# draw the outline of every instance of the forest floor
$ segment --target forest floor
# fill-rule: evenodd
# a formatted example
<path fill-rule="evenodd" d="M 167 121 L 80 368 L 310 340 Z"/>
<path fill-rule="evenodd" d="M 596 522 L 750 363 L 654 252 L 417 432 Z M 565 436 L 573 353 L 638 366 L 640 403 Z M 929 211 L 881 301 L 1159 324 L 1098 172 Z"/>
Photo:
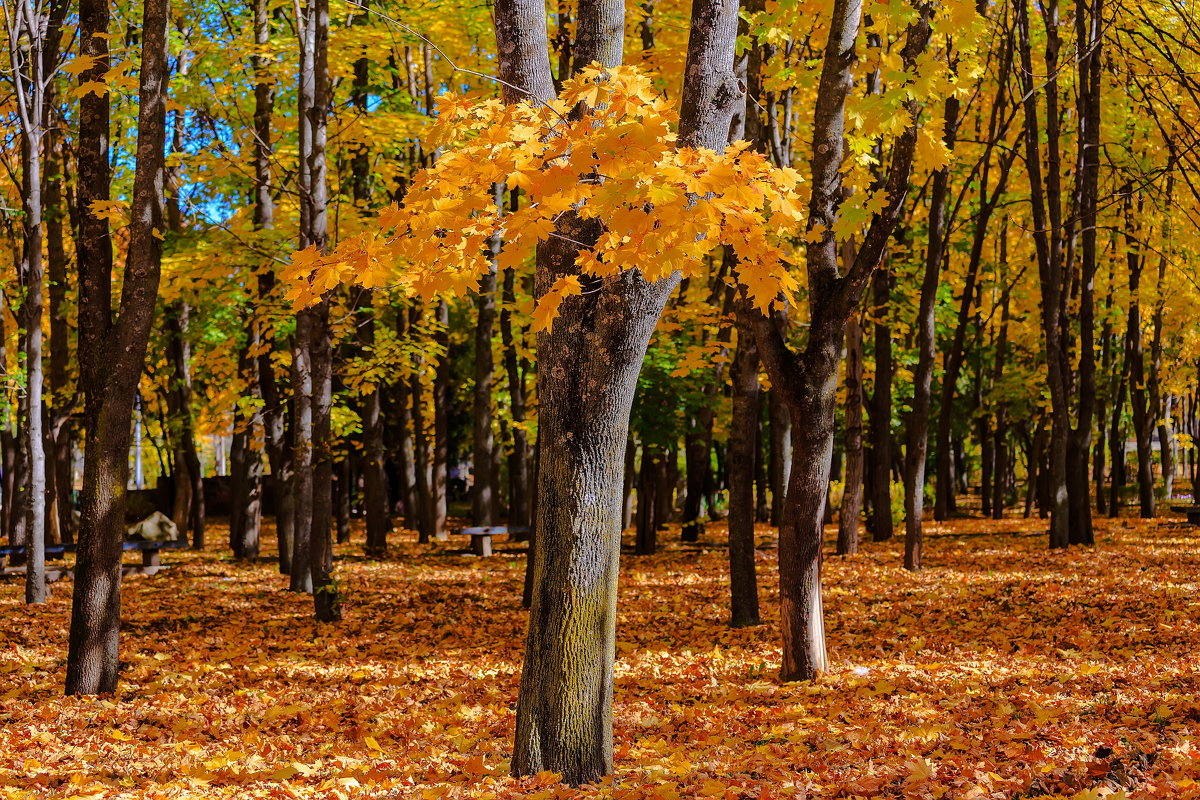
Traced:
<path fill-rule="evenodd" d="M 1098 521 L 1097 547 L 1050 553 L 1038 519 L 999 522 L 965 521 L 929 528 L 926 571 L 913 575 L 900 569 L 901 543 L 866 544 L 861 556 L 827 559 L 825 600 L 832 671 L 813 684 L 780 684 L 775 550 L 764 526 L 759 560 L 764 626 L 728 629 L 723 525 L 711 524 L 700 547 L 671 544 L 658 556 L 623 558 L 615 694 L 616 777 L 600 786 L 570 791 L 545 774 L 517 782 L 508 773 L 525 615 L 519 604 L 524 564 L 519 545 L 499 542 L 497 556 L 484 560 L 464 553 L 462 540 L 421 548 L 406 534 L 387 561 L 364 560 L 359 542 L 337 547 L 346 597 L 344 622 L 318 629 L 310 619 L 311 598 L 286 593 L 272 563 L 237 564 L 219 552 L 169 551 L 170 571 L 125 580 L 121 690 L 115 699 L 63 698 L 70 582 L 59 582 L 47 607 L 25 609 L 19 580 L 0 584 L 0 798 L 50 797 L 207 798 L 232 797 L 551 798 L 998 797 L 1200 796 L 1200 535 L 1174 522 Z M 219 544 L 227 532 L 213 524 L 208 539 Z"/>

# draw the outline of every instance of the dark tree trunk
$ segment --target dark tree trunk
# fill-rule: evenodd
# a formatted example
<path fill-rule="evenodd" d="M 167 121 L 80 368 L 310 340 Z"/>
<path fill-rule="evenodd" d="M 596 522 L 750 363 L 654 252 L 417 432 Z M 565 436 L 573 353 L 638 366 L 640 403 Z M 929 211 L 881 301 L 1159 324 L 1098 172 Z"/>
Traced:
<path fill-rule="evenodd" d="M 432 451 L 425 414 L 424 401 L 424 389 L 421 378 L 421 369 L 425 362 L 424 357 L 418 355 L 412 379 L 411 390 L 411 414 L 413 423 L 415 456 L 416 511 L 418 523 L 418 538 L 420 543 L 427 543 L 431 539 L 434 528 L 434 507 L 432 491 Z M 419 309 L 414 305 L 410 310 L 410 326 L 415 325 L 419 318 Z"/>
<path fill-rule="evenodd" d="M 156 234 L 163 230 L 163 195 L 168 5 L 166 0 L 144 0 L 142 12 L 137 149 L 127 256 L 117 319 L 112 316 L 112 251 L 107 220 L 81 213 L 77 249 L 80 274 L 79 349 L 87 431 L 80 532 L 75 570 L 66 682 L 67 694 L 80 695 L 116 692 L 119 668 L 120 580 L 131 417 L 154 312 L 160 273 L 161 241 Z M 110 169 L 108 157 L 109 95 L 89 91 L 80 100 L 78 208 L 109 200 Z M 80 55 L 93 60 L 79 76 L 80 84 L 101 80 L 110 66 L 107 39 L 109 20 L 108 0 L 81 0 L 79 10 Z"/>
<path fill-rule="evenodd" d="M 1100 144 L 1101 63 L 1103 55 L 1102 0 L 1094 0 L 1089 4 L 1082 4 L 1076 8 L 1076 28 L 1080 51 L 1077 61 L 1077 105 L 1079 122 L 1078 209 L 1082 247 L 1079 281 L 1079 345 L 1078 382 L 1075 393 L 1076 421 L 1069 434 L 1068 446 L 1069 543 L 1091 545 L 1094 541 L 1089 477 L 1088 472 L 1097 399 L 1094 336 L 1094 282 L 1097 265 L 1097 221 Z"/>
<path fill-rule="evenodd" d="M 505 270 L 503 282 L 503 306 L 500 315 L 500 324 L 512 422 L 512 449 L 509 459 L 509 495 L 508 510 L 509 524 L 516 526 L 529 526 L 531 521 L 530 504 L 529 455 L 528 432 L 526 427 L 525 366 L 517 350 L 512 319 L 512 309 L 515 302 L 515 278 L 514 269 Z"/>
<path fill-rule="evenodd" d="M 254 444 L 256 436 L 254 417 L 239 405 L 235 408 L 234 431 L 230 455 L 231 479 L 230 542 L 235 559 L 253 560 L 259 556 L 260 548 L 262 477 L 262 458 Z M 252 340 L 239 352 L 239 372 L 247 382 L 247 394 L 257 391 L 256 360 L 251 354 Z"/>
<path fill-rule="evenodd" d="M 446 300 L 440 300 L 437 310 L 438 333 L 434 336 L 443 354 L 435 367 L 433 390 L 434 436 L 433 449 L 431 498 L 432 518 L 431 533 L 435 539 L 444 540 L 449 534 L 446 527 L 448 512 L 449 436 L 449 413 L 451 369 L 449 347 L 449 308 Z M 490 465 L 490 452 L 487 459 Z"/>
<path fill-rule="evenodd" d="M 837 373 L 846 321 L 857 307 L 893 229 L 906 195 L 917 131 L 910 126 L 896 140 L 884 189 L 885 208 L 873 217 L 855 258 L 842 275 L 838 265 L 838 243 L 833 232 L 843 191 L 841 173 L 844 142 L 844 107 L 853 85 L 854 54 L 862 7 L 846 0 L 835 0 L 816 100 L 808 228 L 811 234 L 806 250 L 811 316 L 808 342 L 802 353 L 792 353 L 776 326 L 760 314 L 755 319 L 755 336 L 773 386 L 781 391 L 793 416 L 793 468 L 780 531 L 779 560 L 783 654 L 781 677 L 785 680 L 810 680 L 824 670 L 826 662 L 820 572 L 823 515 L 827 497 L 834 432 Z M 908 26 L 902 60 L 910 68 L 928 44 L 930 29 L 927 8 Z M 916 116 L 915 100 L 908 110 Z"/>
<path fill-rule="evenodd" d="M 337 540 L 338 544 L 345 544 L 350 542 L 352 529 L 351 524 L 353 488 L 353 479 L 352 462 L 349 457 L 345 457 L 333 464 L 333 483 L 334 513 L 336 522 Z"/>
<path fill-rule="evenodd" d="M 292 481 L 292 449 L 288 431 L 288 405 L 281 395 L 271 357 L 274 347 L 263 346 L 258 357 L 258 389 L 264 405 L 261 414 L 264 432 L 264 442 L 271 473 L 271 483 L 274 499 L 279 572 L 284 575 L 291 575 L 294 540 L 294 501 L 290 489 Z M 271 230 L 274 220 L 274 202 L 271 190 L 271 172 L 273 149 L 271 134 L 274 103 L 274 85 L 271 73 L 273 59 L 265 50 L 270 40 L 270 16 L 268 0 L 253 0 L 254 39 L 257 47 L 263 49 L 251 58 L 255 79 L 254 142 L 254 227 L 259 230 Z M 272 298 L 275 282 L 273 272 L 268 269 L 260 273 L 257 286 L 259 302 L 265 304 Z M 259 320 L 256 335 L 261 339 L 263 335 L 262 324 Z"/>
<path fill-rule="evenodd" d="M 663 477 L 666 472 L 665 453 L 657 447 L 644 446 L 642 452 L 641 467 L 639 473 L 637 523 L 635 539 L 635 555 L 653 555 L 657 550 L 657 532 L 663 525 L 661 514 L 662 506 L 659 494 L 665 482 Z"/>
<path fill-rule="evenodd" d="M 755 517 L 756 521 L 762 523 L 769 522 L 777 528 L 782 517 L 772 517 L 772 506 L 775 496 L 771 491 L 770 465 L 776 455 L 774 433 L 776 429 L 775 420 L 771 417 L 770 398 L 779 394 L 775 392 L 768 392 L 767 408 L 759 413 L 768 416 L 768 426 L 763 426 L 761 421 L 755 451 L 754 473 L 756 506 Z M 790 474 L 792 449 L 789 417 L 787 428 L 788 432 L 784 447 L 788 455 L 788 463 L 784 473 Z M 770 440 L 761 434 L 764 427 L 770 427 Z M 786 494 L 786 486 L 782 486 L 779 497 L 784 498 Z M 782 515 L 783 498 L 779 502 Z"/>
<path fill-rule="evenodd" d="M 732 394 L 732 412 L 729 435 L 729 514 L 728 518 L 731 603 L 731 625 L 735 627 L 760 625 L 758 591 L 755 560 L 755 542 L 754 465 L 758 441 L 761 391 L 758 376 L 758 354 L 746 300 L 739 300 L 737 307 L 737 344 L 731 370 Z"/>
<path fill-rule="evenodd" d="M 864 461 L 863 446 L 863 331 L 857 315 L 853 313 L 847 321 L 845 435 L 844 444 L 846 468 L 843 496 L 839 517 L 837 555 L 850 555 L 858 552 L 859 542 L 859 520 L 862 506 Z"/>
<path fill-rule="evenodd" d="M 189 336 L 190 309 L 187 301 L 174 302 L 166 313 L 166 323 L 169 334 L 169 352 L 172 368 L 170 403 L 174 426 L 175 450 L 173 462 L 174 502 L 173 519 L 184 537 L 190 532 L 193 549 L 202 549 L 205 544 L 205 519 L 202 469 L 196 445 L 192 415 L 192 385 L 190 369 L 191 351 Z"/>
<path fill-rule="evenodd" d="M 766 392 L 769 436 L 769 463 L 767 471 L 770 490 L 770 508 L 769 521 L 777 527 L 781 522 L 790 474 L 792 445 L 791 436 L 791 417 L 779 392 L 773 390 Z M 786 332 L 787 317 L 786 313 L 776 312 L 775 317 Z M 756 517 L 761 522 L 767 521 L 760 512 Z M 766 492 L 760 492 L 760 497 L 765 500 Z"/>
<path fill-rule="evenodd" d="M 936 351 L 935 317 L 937 293 L 947 249 L 948 231 L 947 209 L 948 205 L 950 173 L 948 165 L 933 175 L 929 216 L 929 237 L 916 323 L 918 360 L 913 376 L 914 395 L 906 425 L 905 472 L 905 568 L 915 572 L 923 568 L 923 526 L 925 477 L 932 389 L 932 377 Z M 945 123 L 943 139 L 949 149 L 953 148 L 958 124 L 959 100 L 952 96 L 945 103 Z M 948 468 L 945 487 L 939 487 L 947 507 L 954 490 Z M 968 307 L 974 292 L 971 286 L 962 300 Z M 949 467 L 949 440 L 944 455 L 939 455 Z"/>
<path fill-rule="evenodd" d="M 495 371 L 492 350 L 492 340 L 496 319 L 497 261 L 502 243 L 500 235 L 495 235 L 489 242 L 491 250 L 491 268 L 480 280 L 480 286 L 476 301 L 477 317 L 474 342 L 475 374 L 473 428 L 473 461 L 472 520 L 474 525 L 483 526 L 495 524 L 498 499 L 498 477 L 493 456 L 495 445 L 492 427 L 492 386 Z M 504 184 L 496 184 L 494 188 L 494 201 L 499 210 L 504 208 Z"/>
<path fill-rule="evenodd" d="M 1035 240 L 1041 290 L 1041 319 L 1045 345 L 1051 403 L 1051 430 L 1047 479 L 1050 518 L 1049 544 L 1052 549 L 1069 546 L 1068 458 L 1070 427 L 1068 385 L 1069 360 L 1062 332 L 1062 307 L 1064 294 L 1063 231 L 1060 178 L 1058 87 L 1058 0 L 1051 0 L 1042 11 L 1046 22 L 1045 73 L 1051 77 L 1036 87 L 1032 63 L 1028 0 L 1016 0 L 1016 14 L 1020 67 L 1017 71 L 1023 92 L 1025 161 L 1030 181 Z M 1038 120 L 1038 88 L 1044 92 L 1047 104 L 1045 138 L 1047 151 L 1044 180 L 1040 147 L 1043 137 Z"/>
<path fill-rule="evenodd" d="M 891 429 L 892 407 L 891 389 L 893 368 L 891 330 L 888 320 L 891 276 L 886 266 L 876 271 L 872 279 L 873 298 L 875 374 L 869 421 L 871 486 L 873 494 L 870 501 L 871 515 L 868 521 L 873 542 L 889 541 L 893 534 L 891 491 L 892 438 Z"/>

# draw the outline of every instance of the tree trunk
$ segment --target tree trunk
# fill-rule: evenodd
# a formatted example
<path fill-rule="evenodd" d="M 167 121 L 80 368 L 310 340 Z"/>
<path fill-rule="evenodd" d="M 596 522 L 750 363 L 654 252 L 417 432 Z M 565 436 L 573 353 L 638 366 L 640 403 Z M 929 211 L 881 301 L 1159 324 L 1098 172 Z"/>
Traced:
<path fill-rule="evenodd" d="M 503 306 L 500 315 L 500 324 L 512 422 L 512 449 L 509 459 L 509 490 L 508 517 L 510 525 L 528 527 L 531 521 L 530 504 L 529 455 L 528 432 L 526 427 L 525 366 L 517 351 L 512 320 L 512 309 L 515 302 L 515 278 L 514 269 L 505 270 L 503 285 Z"/>
<path fill-rule="evenodd" d="M 1060 177 L 1058 90 L 1058 0 L 1050 0 L 1043 12 L 1046 23 L 1045 72 L 1050 76 L 1042 87 L 1047 99 L 1046 129 L 1047 155 L 1044 182 L 1040 146 L 1043 136 L 1038 121 L 1038 104 L 1032 64 L 1028 0 L 1018 0 L 1016 7 L 1020 67 L 1017 71 L 1023 85 L 1025 161 L 1030 180 L 1035 242 L 1041 290 L 1041 316 L 1051 401 L 1051 433 L 1049 451 L 1048 485 L 1050 521 L 1049 544 L 1052 549 L 1069 546 L 1068 460 L 1070 427 L 1067 379 L 1070 366 L 1061 328 L 1064 279 L 1062 246 L 1063 234 Z"/>
<path fill-rule="evenodd" d="M 935 307 L 948 238 L 947 212 L 950 174 L 948 165 L 933 175 L 929 216 L 929 238 L 916 323 L 918 362 L 913 374 L 914 394 L 906 426 L 905 471 L 905 568 L 914 571 L 922 570 L 923 540 L 924 491 L 932 388 L 932 377 L 936 351 Z M 943 138 L 947 148 L 953 149 L 958 122 L 959 104 L 958 98 L 952 97 L 945 101 L 945 123 Z M 949 472 L 950 454 L 947 440 L 944 458 L 947 465 L 945 487 L 938 486 L 947 510 L 954 490 Z M 974 292 L 970 286 L 970 292 L 963 297 L 968 307 Z"/>
<path fill-rule="evenodd" d="M 230 543 L 235 559 L 252 560 L 258 557 L 260 550 L 262 479 L 262 458 L 254 444 L 257 437 L 254 415 L 248 414 L 240 404 L 235 409 L 233 441 L 230 455 L 231 477 Z M 239 372 L 247 382 L 246 393 L 251 395 L 257 391 L 256 360 L 250 353 L 255 343 L 252 338 L 241 350 L 238 362 Z"/>
<path fill-rule="evenodd" d="M 857 315 L 853 313 L 847 321 L 845 435 L 844 443 L 846 466 L 846 474 L 839 520 L 837 555 L 857 554 L 859 545 L 859 520 L 862 506 L 864 461 L 863 454 L 863 393 L 862 389 L 863 373 L 863 331 Z"/>
<path fill-rule="evenodd" d="M 893 371 L 891 329 L 887 319 L 890 297 L 891 276 L 886 266 L 875 272 L 872 279 L 874 312 L 874 345 L 875 365 L 874 390 L 871 398 L 869 428 L 871 457 L 870 461 L 872 496 L 870 504 L 872 512 L 868 522 L 874 542 L 888 541 L 893 535 L 891 491 L 892 436 L 891 431 L 892 406 L 891 389 Z"/>
<path fill-rule="evenodd" d="M 826 663 L 820 573 L 822 526 L 833 446 L 837 373 L 846 321 L 857 307 L 888 242 L 906 195 L 918 131 L 910 126 L 896 139 L 884 189 L 885 207 L 873 217 L 854 260 L 842 275 L 838 265 L 838 243 L 833 232 L 843 194 L 842 175 L 845 103 L 853 85 L 854 54 L 862 7 L 847 0 L 835 0 L 815 106 L 806 264 L 812 313 L 807 345 L 801 353 L 792 353 L 777 327 L 759 313 L 754 320 L 756 339 L 773 386 L 782 391 L 792 415 L 793 435 L 792 471 L 780 532 L 779 559 L 783 653 L 781 676 L 784 680 L 810 680 L 824 670 Z M 901 60 L 909 69 L 925 49 L 930 36 L 929 9 L 925 7 L 907 29 Z M 908 109 L 915 119 L 917 108 L 913 100 Z"/>
<path fill-rule="evenodd" d="M 638 502 L 635 555 L 653 555 L 657 550 L 657 531 L 662 525 L 660 493 L 664 483 L 663 476 L 665 472 L 665 455 L 660 448 L 649 446 L 643 446 L 638 486 Z"/>
<path fill-rule="evenodd" d="M 732 396 L 732 411 L 729 435 L 729 513 L 728 517 L 731 606 L 731 625 L 735 627 L 760 625 L 758 590 L 755 560 L 755 538 L 754 465 L 758 443 L 761 392 L 758 375 L 758 353 L 751 322 L 748 301 L 740 299 L 737 304 L 737 344 L 731 369 Z"/>
<path fill-rule="evenodd" d="M 263 402 L 262 416 L 265 448 L 271 472 L 271 485 L 274 497 L 279 573 L 290 576 L 292 567 L 294 526 L 294 501 L 290 489 L 292 482 L 292 448 L 288 428 L 288 410 L 279 388 L 272 357 L 273 347 L 263 346 L 258 357 L 258 389 Z M 273 149 L 271 134 L 274 103 L 274 85 L 271 73 L 273 59 L 265 51 L 270 39 L 270 15 L 268 0 L 253 0 L 254 40 L 259 51 L 251 58 L 255 79 L 254 140 L 254 226 L 256 230 L 270 230 L 274 221 L 274 201 L 271 190 L 271 172 Z M 272 299 L 275 283 L 274 273 L 267 268 L 258 276 L 257 289 L 260 304 L 265 305 Z M 263 320 L 257 320 L 259 339 L 264 339 Z"/>
<path fill-rule="evenodd" d="M 493 455 L 495 444 L 492 427 L 492 386 L 495 371 L 492 350 L 492 340 L 496 319 L 497 261 L 502 243 L 501 237 L 497 235 L 490 238 L 491 268 L 481 277 L 479 291 L 476 299 L 477 317 L 474 342 L 475 374 L 473 428 L 473 460 L 472 521 L 474 525 L 485 526 L 495 524 L 498 498 L 498 482 Z M 497 208 L 503 210 L 505 184 L 495 184 L 494 199 Z"/>
<path fill-rule="evenodd" d="M 449 310 L 447 301 L 443 299 L 439 303 L 436 311 L 438 327 L 435 337 L 443 354 L 439 359 L 435 368 L 433 391 L 434 433 L 432 471 L 432 520 L 431 535 L 438 540 L 445 540 L 449 534 L 446 527 L 448 512 L 449 431 L 450 375 Z M 490 465 L 490 451 L 487 459 Z"/>
<path fill-rule="evenodd" d="M 121 561 L 131 417 L 154 312 L 160 274 L 163 195 L 168 6 L 166 0 L 144 0 L 142 11 L 137 147 L 128 250 L 117 319 L 112 318 L 112 252 L 107 221 L 82 212 L 77 252 L 80 273 L 79 349 L 86 421 L 85 460 L 80 533 L 75 570 L 66 682 L 68 695 L 115 693 L 118 677 Z M 109 95 L 89 92 L 80 99 L 78 208 L 108 200 L 110 176 L 108 156 Z M 109 20 L 108 0 L 81 0 L 79 8 L 80 54 L 93 61 L 78 77 L 82 85 L 102 80 L 109 65 L 107 37 Z"/>
<path fill-rule="evenodd" d="M 648 284 L 634 269 L 607 278 L 586 278 L 584 293 L 564 300 L 552 329 L 539 334 L 539 471 L 533 597 L 518 704 L 513 774 L 524 775 L 552 769 L 573 785 L 595 781 L 612 770 L 612 697 L 623 460 L 638 372 L 656 323 L 679 276 Z M 725 148 L 737 101 L 744 103 L 744 87 L 737 87 L 733 73 L 738 5 L 700 2 L 693 5 L 685 83 L 681 97 L 680 147 Z M 512 84 L 552 95 L 544 9 L 525 0 L 497 3 L 495 19 L 502 78 Z M 609 0 L 584 0 L 579 4 L 573 62 L 614 66 L 620 62 L 624 16 L 622 6 Z M 595 223 L 567 213 L 560 218 L 557 237 L 538 245 L 536 295 L 541 298 L 562 274 L 576 274 L 577 243 L 594 242 L 600 231 Z M 513 80 L 518 73 L 533 80 Z M 521 53 L 519 43 L 532 45 Z"/>

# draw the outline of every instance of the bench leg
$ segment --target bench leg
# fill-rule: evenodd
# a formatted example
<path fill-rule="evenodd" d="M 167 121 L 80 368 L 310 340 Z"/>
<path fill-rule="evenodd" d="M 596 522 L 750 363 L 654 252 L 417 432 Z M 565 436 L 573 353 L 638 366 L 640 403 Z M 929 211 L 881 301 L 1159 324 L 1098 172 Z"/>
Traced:
<path fill-rule="evenodd" d="M 155 549 L 151 550 L 147 549 L 142 551 L 142 565 L 145 567 L 155 567 L 160 566 L 160 557 L 159 550 Z"/>
<path fill-rule="evenodd" d="M 491 534 L 482 534 L 480 535 L 472 535 L 472 550 L 478 556 L 492 556 Z"/>

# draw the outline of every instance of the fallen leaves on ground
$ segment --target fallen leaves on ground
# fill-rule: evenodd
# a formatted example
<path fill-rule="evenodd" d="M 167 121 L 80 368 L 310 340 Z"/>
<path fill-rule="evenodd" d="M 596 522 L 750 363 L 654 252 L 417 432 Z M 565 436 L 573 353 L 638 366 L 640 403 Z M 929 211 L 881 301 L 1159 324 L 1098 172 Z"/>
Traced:
<path fill-rule="evenodd" d="M 615 708 L 616 776 L 601 785 L 573 791 L 548 772 L 516 781 L 508 773 L 525 614 L 519 604 L 525 562 L 520 544 L 499 542 L 497 556 L 482 559 L 463 553 L 461 541 L 423 547 L 402 533 L 388 560 L 365 560 L 358 544 L 339 546 L 338 574 L 346 592 L 345 622 L 319 628 L 310 620 L 311 598 L 289 594 L 270 560 L 238 565 L 217 552 L 170 552 L 168 572 L 125 580 L 121 692 L 114 698 L 63 698 L 70 582 L 57 583 L 50 605 L 26 609 L 19 580 L 0 584 L 0 797 L 147 798 L 572 798 L 951 797 L 955 798 L 1200 796 L 1198 669 L 1200 533 L 1173 522 L 1098 521 L 1097 546 L 1051 553 L 1037 521 L 1011 519 L 998 522 L 973 520 L 930 526 L 926 572 L 914 575 L 900 569 L 900 543 L 866 544 L 860 556 L 827 559 L 825 599 L 832 670 L 813 684 L 780 684 L 772 531 L 760 529 L 759 565 L 765 625 L 748 629 L 727 628 L 724 528 L 712 523 L 700 546 L 672 544 L 656 557 L 623 557 Z"/>

